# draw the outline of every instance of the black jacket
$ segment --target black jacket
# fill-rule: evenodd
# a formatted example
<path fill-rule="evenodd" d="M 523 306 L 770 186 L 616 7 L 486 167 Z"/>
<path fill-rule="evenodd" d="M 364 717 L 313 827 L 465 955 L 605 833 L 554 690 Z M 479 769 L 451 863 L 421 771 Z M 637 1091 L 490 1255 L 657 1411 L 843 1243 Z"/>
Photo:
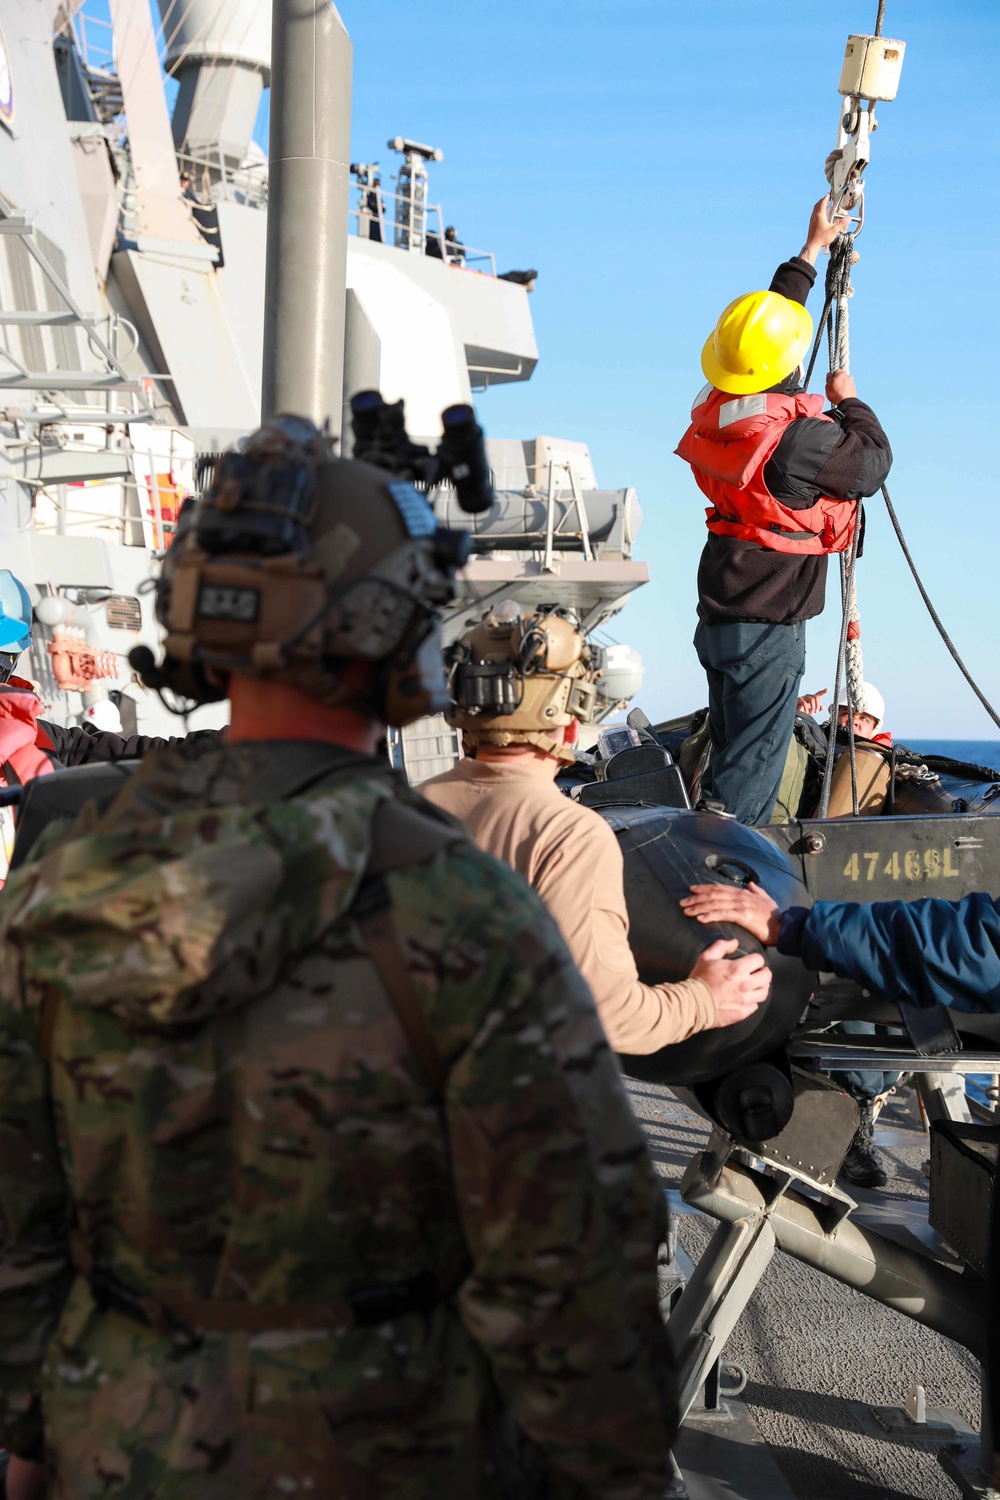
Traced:
<path fill-rule="evenodd" d="M 791 508 L 807 508 L 823 494 L 836 498 L 863 498 L 875 493 L 887 477 L 892 460 L 890 445 L 872 409 L 855 397 L 832 410 L 834 423 L 804 417 L 792 422 L 764 469 L 764 481 L 771 493 Z M 785 554 L 765 549 L 752 542 L 710 533 L 701 557 L 698 574 L 699 616 L 705 624 L 738 621 L 792 623 L 813 617 L 823 611 L 828 557 Z M 770 289 L 804 305 L 816 276 L 815 268 L 797 256 L 777 267 Z M 797 374 L 773 389 L 797 390 Z"/>
<path fill-rule="evenodd" d="M 207 742 L 217 740 L 223 732 L 218 730 L 194 731 L 191 735 L 167 738 L 137 735 L 126 737 L 85 727 L 65 727 L 40 719 L 38 726 L 49 738 L 53 747 L 53 756 L 64 768 L 104 761 L 140 758 L 152 751 L 168 745 L 175 746 L 186 740 L 193 742 L 203 738 Z"/>

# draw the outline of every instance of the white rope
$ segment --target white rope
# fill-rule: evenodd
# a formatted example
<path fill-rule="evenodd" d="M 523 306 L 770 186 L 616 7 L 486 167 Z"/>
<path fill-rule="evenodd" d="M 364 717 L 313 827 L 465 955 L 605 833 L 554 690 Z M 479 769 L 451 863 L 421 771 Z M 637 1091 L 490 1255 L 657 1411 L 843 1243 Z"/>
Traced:
<path fill-rule="evenodd" d="M 830 795 L 830 782 L 839 713 L 841 672 L 844 676 L 848 713 L 847 731 L 852 775 L 852 799 L 855 816 L 859 809 L 853 722 L 854 712 L 864 709 L 863 695 L 864 669 L 856 588 L 856 561 L 861 520 L 861 505 L 857 503 L 855 517 L 855 536 L 848 552 L 840 554 L 842 619 L 833 704 L 831 714 L 827 767 L 818 815 L 825 817 Z M 831 259 L 826 278 L 826 299 L 803 384 L 808 387 L 824 332 L 827 336 L 829 369 L 849 371 L 849 299 L 853 294 L 850 273 L 853 256 L 854 235 L 846 232 L 837 238 L 830 250 Z M 827 168 L 829 177 L 832 163 L 828 160 Z"/>
<path fill-rule="evenodd" d="M 846 655 L 846 665 L 848 692 L 852 708 L 866 711 L 863 695 L 864 671 L 863 658 L 859 633 L 859 614 L 857 601 L 855 571 L 851 570 L 848 579 L 848 598 L 847 603 L 849 627 Z"/>
<path fill-rule="evenodd" d="M 843 605 L 848 621 L 845 661 L 847 700 L 850 715 L 865 708 L 863 697 L 864 667 L 856 586 L 856 566 L 848 566 L 845 573 Z M 845 236 L 843 242 L 838 241 L 840 261 L 834 319 L 830 332 L 831 368 L 849 372 L 850 358 L 849 301 L 854 291 L 849 275 L 853 253 L 853 236 Z M 860 503 L 857 509 L 856 525 L 860 525 Z"/>

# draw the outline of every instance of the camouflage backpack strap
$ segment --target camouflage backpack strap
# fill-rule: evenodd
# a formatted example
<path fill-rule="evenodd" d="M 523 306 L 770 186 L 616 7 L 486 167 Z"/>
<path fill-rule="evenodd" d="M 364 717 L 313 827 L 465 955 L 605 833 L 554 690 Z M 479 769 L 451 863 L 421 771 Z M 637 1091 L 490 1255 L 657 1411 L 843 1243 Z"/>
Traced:
<path fill-rule="evenodd" d="M 393 870 L 425 863 L 464 836 L 450 820 L 444 821 L 430 811 L 391 798 L 380 803 L 373 819 L 372 846 L 368 866 L 352 908 L 370 957 L 410 1044 L 426 1086 L 437 1100 L 443 1096 L 446 1073 L 392 921 L 391 903 L 384 875 Z"/>

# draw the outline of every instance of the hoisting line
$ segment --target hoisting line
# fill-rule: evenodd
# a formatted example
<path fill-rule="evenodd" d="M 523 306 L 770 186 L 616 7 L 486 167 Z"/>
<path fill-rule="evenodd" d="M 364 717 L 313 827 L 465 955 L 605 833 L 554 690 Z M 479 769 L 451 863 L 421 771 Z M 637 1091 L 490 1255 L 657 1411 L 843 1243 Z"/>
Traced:
<path fill-rule="evenodd" d="M 837 238 L 831 249 L 826 278 L 826 296 L 804 380 L 804 388 L 808 388 L 824 331 L 828 333 L 831 368 L 836 368 L 836 352 L 842 349 L 844 357 L 849 357 L 845 344 L 840 343 L 847 331 L 845 323 L 840 330 L 831 325 L 831 312 L 836 301 L 839 315 L 846 298 L 854 292 L 849 279 L 855 235 L 846 234 Z M 962 675 L 993 722 L 1000 728 L 1000 716 L 978 685 L 953 642 L 924 585 L 910 551 L 887 488 L 884 484 L 881 491 L 892 526 L 909 569 L 928 613 L 941 639 Z M 845 573 L 853 584 L 856 549 L 852 548 L 850 562 L 841 554 L 842 584 L 842 603 L 845 590 Z M 838 679 L 835 686 L 833 711 L 836 707 L 846 658 L 838 652 Z M 853 706 L 852 702 L 848 728 L 848 741 L 854 761 Z M 828 802 L 827 779 L 824 775 L 824 792 L 818 815 L 825 816 Z M 850 614 L 852 602 L 856 611 L 856 595 L 846 603 L 846 611 Z M 831 725 L 835 742 L 836 713 L 832 711 Z M 848 680 L 848 694 L 851 695 L 851 684 Z M 857 514 L 860 522 L 860 502 Z M 856 783 L 853 789 L 856 798 Z"/>
<path fill-rule="evenodd" d="M 842 609 L 842 620 L 826 762 L 818 817 L 827 816 L 837 731 L 841 674 L 845 675 L 848 714 L 847 731 L 851 769 L 853 814 L 859 816 L 854 710 L 861 701 L 863 674 L 855 575 L 862 518 L 862 503 L 857 501 L 855 516 L 855 532 L 849 556 L 840 553 Z M 855 233 L 845 232 L 831 245 L 825 285 L 826 297 L 802 387 L 808 390 L 824 329 L 828 333 L 829 368 L 849 370 L 848 298 L 853 294 L 850 273 L 853 257 Z M 928 613 L 944 645 L 990 718 L 1000 729 L 1000 717 L 971 675 L 940 618 L 918 573 L 885 484 L 881 485 L 881 491 L 895 535 Z M 881 37 L 887 0 L 879 0 L 873 36 Z M 862 207 L 863 184 L 852 206 Z M 827 161 L 827 174 L 832 183 L 832 155 Z M 836 315 L 831 317 L 835 303 Z"/>
<path fill-rule="evenodd" d="M 994 723 L 1000 728 L 1000 716 L 983 693 L 967 668 L 938 614 L 923 584 L 907 544 L 887 489 L 883 483 L 881 490 L 891 523 L 904 556 L 922 599 L 941 639 L 967 682 Z"/>
<path fill-rule="evenodd" d="M 861 701 L 864 673 L 856 590 L 856 566 L 862 526 L 862 506 L 860 500 L 855 504 L 854 531 L 849 558 L 845 552 L 840 553 L 842 619 L 825 769 L 817 817 L 827 817 L 830 794 L 838 723 L 841 679 L 845 680 L 848 715 L 847 729 L 852 781 L 852 805 L 854 816 L 860 815 L 853 713 Z M 824 332 L 828 334 L 829 368 L 849 370 L 849 326 L 848 299 L 854 294 L 851 279 L 855 233 L 845 232 L 838 236 L 830 248 L 825 284 L 826 296 L 804 380 L 804 388 L 808 388 Z"/>

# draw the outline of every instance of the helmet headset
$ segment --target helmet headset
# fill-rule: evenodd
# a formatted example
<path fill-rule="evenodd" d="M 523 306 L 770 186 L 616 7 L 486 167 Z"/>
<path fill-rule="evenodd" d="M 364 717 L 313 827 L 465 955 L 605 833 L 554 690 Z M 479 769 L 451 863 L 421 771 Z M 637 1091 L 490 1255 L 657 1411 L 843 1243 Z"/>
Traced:
<path fill-rule="evenodd" d="M 593 719 L 597 705 L 596 681 L 600 673 L 590 646 L 574 621 L 561 611 L 543 609 L 525 617 L 516 601 L 504 601 L 454 644 L 449 653 L 449 685 L 454 703 L 447 716 L 451 723 L 462 728 L 469 747 L 487 744 L 501 748 L 527 743 L 561 760 L 573 761 L 573 749 L 552 736 L 552 729 Z"/>
<path fill-rule="evenodd" d="M 253 433 L 240 450 L 222 455 L 205 498 L 185 504 L 156 589 L 156 615 L 166 631 L 163 660 L 158 666 L 148 648 L 135 649 L 129 659 L 149 685 L 203 703 L 225 698 L 230 674 L 288 682 L 327 703 L 350 701 L 388 724 L 400 726 L 445 707 L 447 697 L 441 661 L 438 608 L 453 597 L 455 572 L 468 555 L 468 535 L 438 528 L 428 502 L 413 486 L 372 465 L 333 457 L 331 438 L 305 417 L 279 416 Z M 344 681 L 344 665 L 358 658 L 375 666 L 375 688 L 363 698 Z"/>

